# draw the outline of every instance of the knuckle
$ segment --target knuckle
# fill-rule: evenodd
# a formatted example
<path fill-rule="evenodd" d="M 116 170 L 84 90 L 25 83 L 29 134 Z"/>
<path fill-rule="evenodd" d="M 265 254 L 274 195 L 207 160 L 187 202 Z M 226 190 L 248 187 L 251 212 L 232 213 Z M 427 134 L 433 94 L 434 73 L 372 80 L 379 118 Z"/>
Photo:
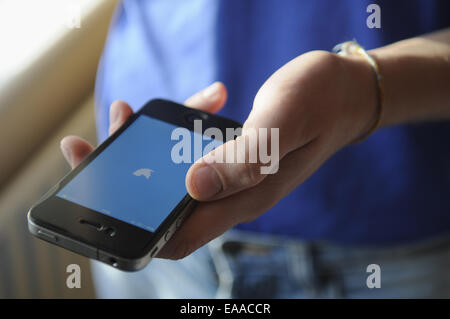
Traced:
<path fill-rule="evenodd" d="M 241 164 L 241 169 L 239 173 L 239 184 L 243 186 L 253 186 L 257 184 L 258 184 L 261 179 L 261 173 L 260 175 L 259 165 L 253 164 L 255 163 L 250 163 L 246 162 L 246 163 Z"/>

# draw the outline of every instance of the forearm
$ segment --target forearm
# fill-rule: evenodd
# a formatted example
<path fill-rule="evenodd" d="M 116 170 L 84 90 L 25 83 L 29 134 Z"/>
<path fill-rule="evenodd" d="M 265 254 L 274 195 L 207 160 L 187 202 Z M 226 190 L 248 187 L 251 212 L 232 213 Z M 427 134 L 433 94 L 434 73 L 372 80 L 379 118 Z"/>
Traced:
<path fill-rule="evenodd" d="M 369 52 L 378 62 L 384 83 L 384 108 L 382 117 L 381 126 L 386 126 L 414 122 L 441 120 L 450 119 L 450 28 L 434 33 L 398 42 Z"/>

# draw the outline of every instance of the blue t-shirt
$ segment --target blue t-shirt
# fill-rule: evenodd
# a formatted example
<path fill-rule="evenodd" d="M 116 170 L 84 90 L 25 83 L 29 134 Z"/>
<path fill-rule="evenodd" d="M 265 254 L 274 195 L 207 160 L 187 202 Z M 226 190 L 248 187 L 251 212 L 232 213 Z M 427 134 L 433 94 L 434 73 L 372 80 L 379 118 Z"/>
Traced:
<path fill-rule="evenodd" d="M 253 98 L 264 81 L 281 66 L 302 53 L 315 49 L 329 50 L 339 42 L 355 39 L 368 49 L 373 48 L 449 26 L 450 14 L 450 1 L 424 1 L 285 0 L 225 0 L 168 1 L 164 0 L 123 0 L 113 20 L 98 74 L 96 92 L 98 133 L 101 141 L 107 136 L 109 106 L 114 99 L 127 100 L 136 110 L 151 98 L 162 97 L 181 102 L 192 94 L 217 80 L 223 81 L 229 89 L 229 98 L 226 106 L 219 114 L 244 122 L 251 108 Z M 346 244 L 388 244 L 417 240 L 450 233 L 450 122 L 405 125 L 379 130 L 362 143 L 344 148 L 327 161 L 317 172 L 269 211 L 253 222 L 237 226 L 242 229 L 293 237 L 308 240 L 323 240 Z M 381 7 L 381 29 L 371 29 L 366 26 L 367 6 L 375 2 Z"/>

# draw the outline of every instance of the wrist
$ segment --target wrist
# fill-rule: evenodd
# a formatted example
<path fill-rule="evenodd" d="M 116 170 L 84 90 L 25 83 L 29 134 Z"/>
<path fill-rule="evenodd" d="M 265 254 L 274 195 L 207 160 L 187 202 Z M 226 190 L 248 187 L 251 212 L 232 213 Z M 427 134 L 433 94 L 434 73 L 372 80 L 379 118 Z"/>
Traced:
<path fill-rule="evenodd" d="M 357 55 L 351 55 L 347 56 L 340 56 L 344 64 L 347 71 L 347 78 L 349 83 L 347 104 L 350 109 L 348 111 L 352 118 L 353 134 L 351 142 L 357 141 L 366 136 L 372 133 L 379 120 L 380 113 L 380 109 L 379 91 L 376 73 L 365 57 Z"/>

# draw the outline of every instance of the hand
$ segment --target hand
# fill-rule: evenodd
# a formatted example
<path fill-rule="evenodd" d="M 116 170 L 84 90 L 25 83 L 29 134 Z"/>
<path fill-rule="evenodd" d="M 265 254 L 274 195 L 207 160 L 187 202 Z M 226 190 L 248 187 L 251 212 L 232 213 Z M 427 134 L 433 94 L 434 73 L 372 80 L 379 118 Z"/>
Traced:
<path fill-rule="evenodd" d="M 372 72 L 366 61 L 355 58 L 344 58 L 325 52 L 310 52 L 293 60 L 274 73 L 261 88 L 256 96 L 252 110 L 244 125 L 243 136 L 248 128 L 279 128 L 280 140 L 280 160 L 278 173 L 271 175 L 260 175 L 260 164 L 226 164 L 198 162 L 192 165 L 186 176 L 186 186 L 191 196 L 200 201 L 195 210 L 157 256 L 162 258 L 177 259 L 183 258 L 237 224 L 252 221 L 268 210 L 307 178 L 328 158 L 335 152 L 368 130 L 376 113 L 375 96 L 375 85 Z M 94 149 L 78 137 L 66 137 L 61 143 L 65 155 L 71 165 L 75 166 Z M 200 92 L 186 101 L 190 106 L 204 109 L 208 111 L 216 111 L 222 107 L 226 98 L 226 89 L 220 85 L 216 99 L 221 102 L 207 101 Z M 133 113 L 125 102 L 115 102 L 111 107 L 111 134 Z"/>
<path fill-rule="evenodd" d="M 376 119 L 376 84 L 373 72 L 367 61 L 358 57 L 342 57 L 326 52 L 315 51 L 303 55 L 291 61 L 272 75 L 260 89 L 255 98 L 252 110 L 244 125 L 242 139 L 250 128 L 279 128 L 279 142 L 280 160 L 278 173 L 271 175 L 262 175 L 260 171 L 261 163 L 251 164 L 208 163 L 211 153 L 205 156 L 205 161 L 199 161 L 192 165 L 187 174 L 186 181 L 187 188 L 192 197 L 202 202 L 180 232 L 174 236 L 174 250 L 168 256 L 183 257 L 237 224 L 252 221 L 269 209 L 306 179 L 334 153 L 368 131 Z M 225 144 L 236 144 L 236 139 Z"/>
<path fill-rule="evenodd" d="M 260 186 L 266 177 L 271 181 L 279 183 L 279 191 L 271 190 L 272 194 L 280 193 L 285 195 L 308 177 L 327 159 L 338 150 L 366 132 L 375 121 L 376 107 L 376 83 L 370 65 L 361 57 L 343 57 L 320 51 L 312 51 L 289 62 L 271 76 L 258 91 L 250 115 L 244 124 L 242 136 L 235 140 L 227 143 L 230 147 L 240 139 L 244 139 L 249 129 L 270 128 L 279 128 L 280 175 L 271 177 L 260 173 L 261 163 L 251 164 L 224 164 L 218 163 L 206 164 L 213 161 L 212 153 L 207 155 L 192 166 L 188 172 L 186 182 L 189 193 L 196 199 L 202 201 L 210 201 L 224 198 L 256 186 Z M 281 198 L 271 194 L 272 203 L 276 203 Z M 224 152 L 225 144 L 216 153 Z M 267 197 L 261 196 L 262 202 L 266 201 Z M 245 158 L 249 157 L 247 148 Z"/>

